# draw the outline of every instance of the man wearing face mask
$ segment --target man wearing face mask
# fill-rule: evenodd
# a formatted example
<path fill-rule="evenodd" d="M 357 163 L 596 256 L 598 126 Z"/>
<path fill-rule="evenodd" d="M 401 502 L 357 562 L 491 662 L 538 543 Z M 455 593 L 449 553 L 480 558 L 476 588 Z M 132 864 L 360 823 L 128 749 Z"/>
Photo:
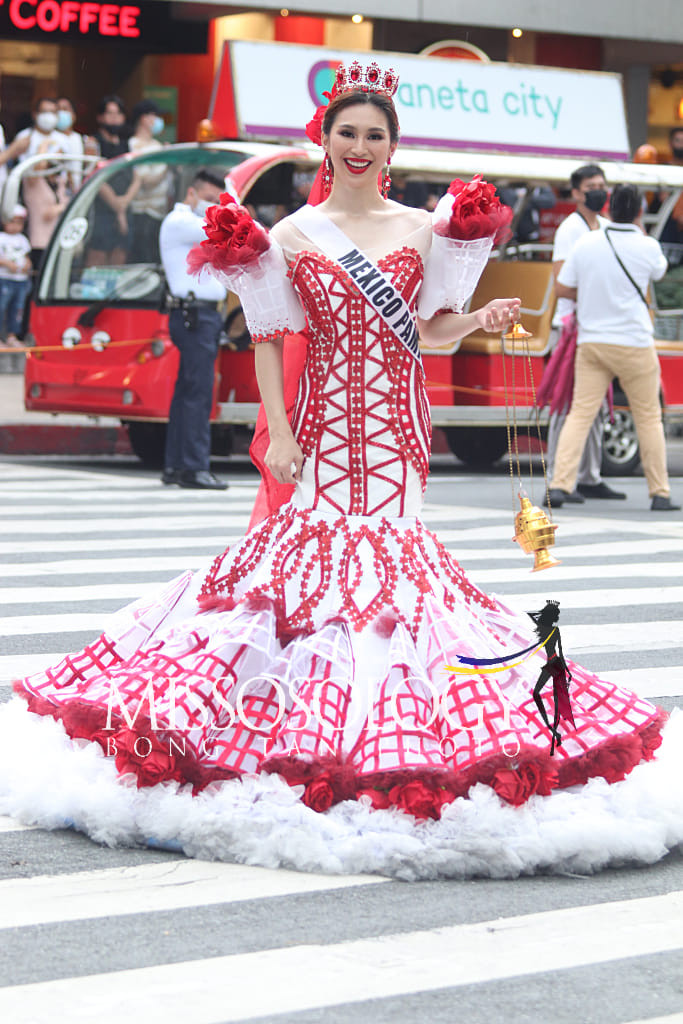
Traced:
<path fill-rule="evenodd" d="M 590 232 L 606 226 L 610 222 L 600 215 L 608 196 L 606 181 L 602 169 L 593 163 L 578 168 L 571 176 L 571 194 L 577 209 L 561 222 L 556 231 L 552 256 L 554 277 L 556 281 L 564 263 L 578 241 Z M 592 424 L 578 468 L 577 485 L 575 490 L 563 496 L 555 495 L 554 507 L 564 502 L 583 503 L 585 498 L 624 499 L 626 494 L 612 490 L 601 478 L 602 439 L 603 427 L 600 411 Z M 564 297 L 558 297 L 553 321 L 554 345 L 565 347 L 570 337 L 575 336 L 575 320 L 565 323 L 565 319 L 575 317 L 576 302 Z M 546 459 L 548 478 L 552 479 L 559 436 L 569 408 L 551 411 L 548 430 L 547 455 Z M 551 391 L 553 381 L 543 381 Z M 567 368 L 567 372 L 573 372 L 573 355 L 572 366 Z M 574 351 L 572 345 L 567 347 L 569 352 Z"/>
<path fill-rule="evenodd" d="M 225 187 L 223 179 L 214 172 L 201 169 L 195 176 L 184 197 L 164 219 L 160 233 L 161 257 L 172 302 L 169 323 L 170 338 L 180 353 L 179 369 L 169 414 L 165 455 L 165 467 L 161 480 L 166 485 L 177 484 L 181 487 L 220 490 L 228 486 L 210 472 L 210 416 L 213 394 L 214 368 L 222 322 L 218 306 L 226 297 L 226 290 L 212 275 L 204 274 L 197 279 L 188 275 L 186 263 L 188 252 L 206 237 L 203 228 L 204 215 L 209 206 L 217 204 Z"/>

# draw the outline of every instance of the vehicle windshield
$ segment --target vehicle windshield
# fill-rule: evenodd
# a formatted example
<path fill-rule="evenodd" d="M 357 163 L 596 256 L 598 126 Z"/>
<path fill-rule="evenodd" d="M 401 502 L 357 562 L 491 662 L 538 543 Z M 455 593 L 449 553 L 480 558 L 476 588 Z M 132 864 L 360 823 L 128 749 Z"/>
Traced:
<path fill-rule="evenodd" d="M 167 149 L 114 161 L 87 180 L 69 205 L 51 241 L 40 278 L 37 301 L 43 303 L 86 304 L 110 300 L 137 307 L 159 308 L 164 298 L 165 286 L 159 251 L 159 230 L 163 219 L 176 202 L 183 200 L 196 172 L 203 167 L 222 177 L 246 156 L 243 152 L 190 146 Z"/>

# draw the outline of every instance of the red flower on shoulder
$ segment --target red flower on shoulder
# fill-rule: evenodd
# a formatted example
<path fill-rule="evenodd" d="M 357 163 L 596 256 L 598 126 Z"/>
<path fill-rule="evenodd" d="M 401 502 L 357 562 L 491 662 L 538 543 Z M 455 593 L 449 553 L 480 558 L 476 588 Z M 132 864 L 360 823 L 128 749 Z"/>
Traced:
<path fill-rule="evenodd" d="M 509 225 L 513 216 L 513 209 L 502 204 L 496 193 L 494 186 L 482 180 L 481 175 L 477 175 L 469 182 L 464 182 L 460 179 L 455 179 L 449 187 L 448 192 L 453 198 L 451 213 L 442 233 L 451 238 L 465 240 L 470 240 L 492 236 L 496 242 L 502 241 L 509 232 Z"/>
<path fill-rule="evenodd" d="M 228 192 L 221 194 L 220 203 L 207 208 L 204 230 L 207 238 L 191 250 L 186 260 L 189 274 L 198 274 L 207 266 L 220 270 L 228 270 L 247 267 L 255 262 L 270 246 L 270 239 L 266 230 L 256 222 L 245 208 L 234 202 L 234 198 Z"/>

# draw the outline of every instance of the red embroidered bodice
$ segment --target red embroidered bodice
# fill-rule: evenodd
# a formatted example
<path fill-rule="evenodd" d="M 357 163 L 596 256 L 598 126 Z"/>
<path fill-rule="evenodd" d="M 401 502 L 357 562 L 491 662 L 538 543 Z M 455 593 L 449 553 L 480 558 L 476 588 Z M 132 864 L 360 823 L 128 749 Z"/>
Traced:
<path fill-rule="evenodd" d="M 293 429 L 306 457 L 302 482 L 294 498 L 296 506 L 354 515 L 406 516 L 419 514 L 427 478 L 431 429 L 422 365 L 408 352 L 340 266 L 318 252 L 306 251 L 299 254 L 289 272 L 307 314 L 309 347 L 293 417 Z M 415 249 L 403 247 L 378 261 L 377 266 L 390 277 L 413 311 L 423 276 L 422 260 Z"/>

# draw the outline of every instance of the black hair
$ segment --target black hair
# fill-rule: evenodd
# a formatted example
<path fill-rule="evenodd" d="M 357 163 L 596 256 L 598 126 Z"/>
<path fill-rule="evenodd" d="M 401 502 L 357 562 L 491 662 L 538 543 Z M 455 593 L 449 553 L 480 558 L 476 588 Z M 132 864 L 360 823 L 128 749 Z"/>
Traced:
<path fill-rule="evenodd" d="M 224 178 L 214 171 L 202 168 L 196 172 L 192 179 L 191 186 L 193 187 L 200 183 L 204 183 L 209 184 L 222 190 L 223 192 L 225 189 L 225 183 Z"/>
<path fill-rule="evenodd" d="M 346 107 L 357 104 L 371 104 L 383 112 L 387 120 L 391 143 L 397 143 L 399 139 L 399 126 L 398 119 L 393 101 L 386 93 L 367 91 L 358 89 L 345 92 L 331 100 L 324 114 L 322 126 L 322 133 L 328 135 L 337 116 Z"/>
<path fill-rule="evenodd" d="M 33 112 L 37 112 L 40 110 L 40 106 L 45 102 L 48 102 L 56 105 L 57 102 L 55 98 L 50 96 L 39 96 L 35 101 L 33 107 Z"/>
<path fill-rule="evenodd" d="M 142 99 L 132 109 L 130 119 L 132 126 L 136 127 L 140 119 L 144 116 L 151 114 L 159 115 L 160 111 L 156 103 L 149 99 Z"/>
<path fill-rule="evenodd" d="M 679 133 L 683 133 L 683 123 L 679 126 L 675 126 L 669 130 L 669 140 L 671 144 L 675 135 Z"/>
<path fill-rule="evenodd" d="M 101 99 L 97 107 L 96 114 L 99 115 L 103 115 L 106 111 L 107 106 L 111 103 L 113 103 L 117 105 L 121 113 L 125 116 L 126 114 L 126 110 L 125 105 L 121 97 L 115 94 L 108 94 Z"/>
<path fill-rule="evenodd" d="M 632 223 L 641 211 L 642 205 L 642 198 L 637 186 L 630 184 L 617 184 L 612 191 L 609 207 L 611 219 L 616 223 Z"/>
<path fill-rule="evenodd" d="M 603 170 L 599 165 L 593 164 L 586 164 L 576 169 L 572 174 L 570 180 L 572 189 L 579 189 L 583 181 L 589 178 L 594 177 L 599 175 L 605 177 Z"/>

